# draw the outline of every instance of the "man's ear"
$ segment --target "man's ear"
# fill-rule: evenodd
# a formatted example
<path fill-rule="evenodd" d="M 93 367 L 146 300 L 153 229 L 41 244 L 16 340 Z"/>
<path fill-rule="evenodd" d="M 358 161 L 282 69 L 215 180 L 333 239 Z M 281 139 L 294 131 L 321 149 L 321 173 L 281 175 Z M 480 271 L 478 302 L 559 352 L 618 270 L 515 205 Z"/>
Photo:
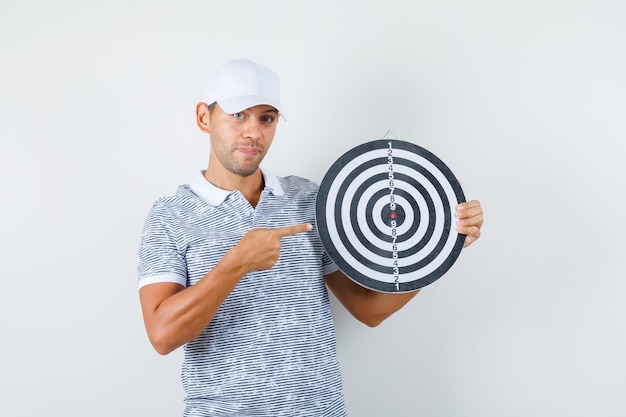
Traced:
<path fill-rule="evenodd" d="M 210 133 L 210 112 L 207 104 L 203 102 L 199 102 L 196 107 L 196 118 L 197 124 L 200 130 L 206 133 Z"/>

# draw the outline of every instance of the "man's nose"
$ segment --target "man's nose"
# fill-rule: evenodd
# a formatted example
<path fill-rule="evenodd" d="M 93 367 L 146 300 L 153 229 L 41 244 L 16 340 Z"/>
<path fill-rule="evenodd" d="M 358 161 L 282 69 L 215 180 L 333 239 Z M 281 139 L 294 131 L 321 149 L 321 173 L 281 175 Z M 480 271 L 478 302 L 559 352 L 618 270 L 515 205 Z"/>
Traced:
<path fill-rule="evenodd" d="M 253 139 L 257 139 L 261 137 L 261 126 L 260 121 L 257 120 L 253 118 L 249 118 L 251 119 L 247 120 L 245 125 L 244 132 L 244 136 Z"/>

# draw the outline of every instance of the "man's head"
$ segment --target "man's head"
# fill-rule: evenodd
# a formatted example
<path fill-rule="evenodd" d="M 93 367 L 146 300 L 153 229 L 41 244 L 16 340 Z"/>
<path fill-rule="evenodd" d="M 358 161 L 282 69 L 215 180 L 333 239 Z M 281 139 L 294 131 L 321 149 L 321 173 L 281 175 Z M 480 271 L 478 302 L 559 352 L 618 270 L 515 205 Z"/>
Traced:
<path fill-rule="evenodd" d="M 201 131 L 209 134 L 211 143 L 208 168 L 204 175 L 213 183 L 226 189 L 232 189 L 233 185 L 228 183 L 225 178 L 238 178 L 259 175 L 259 165 L 265 156 L 273 140 L 280 114 L 279 83 L 277 76 L 267 68 L 248 60 L 234 60 L 228 62 L 218 69 L 210 81 L 205 100 L 196 106 L 196 121 Z"/>
<path fill-rule="evenodd" d="M 226 63 L 219 68 L 211 78 L 204 102 L 209 106 L 216 102 L 226 113 L 234 114 L 258 105 L 268 105 L 275 108 L 283 119 L 286 120 L 281 108 L 280 99 L 280 82 L 276 74 L 267 67 L 246 59 L 236 59 Z"/>

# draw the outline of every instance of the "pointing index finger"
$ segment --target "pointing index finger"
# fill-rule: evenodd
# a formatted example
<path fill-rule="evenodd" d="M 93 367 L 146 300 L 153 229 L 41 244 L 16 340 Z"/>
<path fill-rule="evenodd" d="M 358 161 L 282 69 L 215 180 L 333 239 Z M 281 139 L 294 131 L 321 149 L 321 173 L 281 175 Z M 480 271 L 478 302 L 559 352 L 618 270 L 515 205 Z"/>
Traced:
<path fill-rule="evenodd" d="M 300 224 L 289 226 L 281 227 L 273 229 L 276 234 L 280 237 L 285 237 L 297 234 L 299 233 L 311 231 L 313 227 L 310 223 L 303 223 L 305 224 Z"/>

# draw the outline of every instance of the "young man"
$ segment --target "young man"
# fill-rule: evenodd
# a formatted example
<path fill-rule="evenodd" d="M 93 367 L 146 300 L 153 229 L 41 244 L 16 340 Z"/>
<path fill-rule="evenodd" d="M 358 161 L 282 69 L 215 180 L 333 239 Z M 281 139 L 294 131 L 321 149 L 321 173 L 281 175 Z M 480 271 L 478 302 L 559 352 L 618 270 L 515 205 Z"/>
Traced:
<path fill-rule="evenodd" d="M 180 186 L 176 195 L 156 200 L 147 218 L 140 244 L 139 281 L 141 306 L 148 336 L 156 351 L 164 355 L 184 345 L 185 357 L 182 372 L 187 416 L 345 416 L 340 370 L 336 353 L 335 338 L 327 287 L 353 316 L 369 326 L 376 326 L 407 303 L 417 292 L 394 294 L 371 291 L 355 283 L 340 272 L 325 253 L 317 233 L 313 230 L 317 185 L 296 176 L 280 178 L 259 167 L 273 140 L 281 111 L 278 77 L 268 68 L 248 60 L 234 60 L 223 65 L 212 78 L 205 101 L 196 106 L 197 123 L 201 131 L 210 135 L 209 165 L 188 184 Z M 483 220 L 479 201 L 469 201 L 457 207 L 458 232 L 467 235 L 466 246 L 478 239 Z"/>

